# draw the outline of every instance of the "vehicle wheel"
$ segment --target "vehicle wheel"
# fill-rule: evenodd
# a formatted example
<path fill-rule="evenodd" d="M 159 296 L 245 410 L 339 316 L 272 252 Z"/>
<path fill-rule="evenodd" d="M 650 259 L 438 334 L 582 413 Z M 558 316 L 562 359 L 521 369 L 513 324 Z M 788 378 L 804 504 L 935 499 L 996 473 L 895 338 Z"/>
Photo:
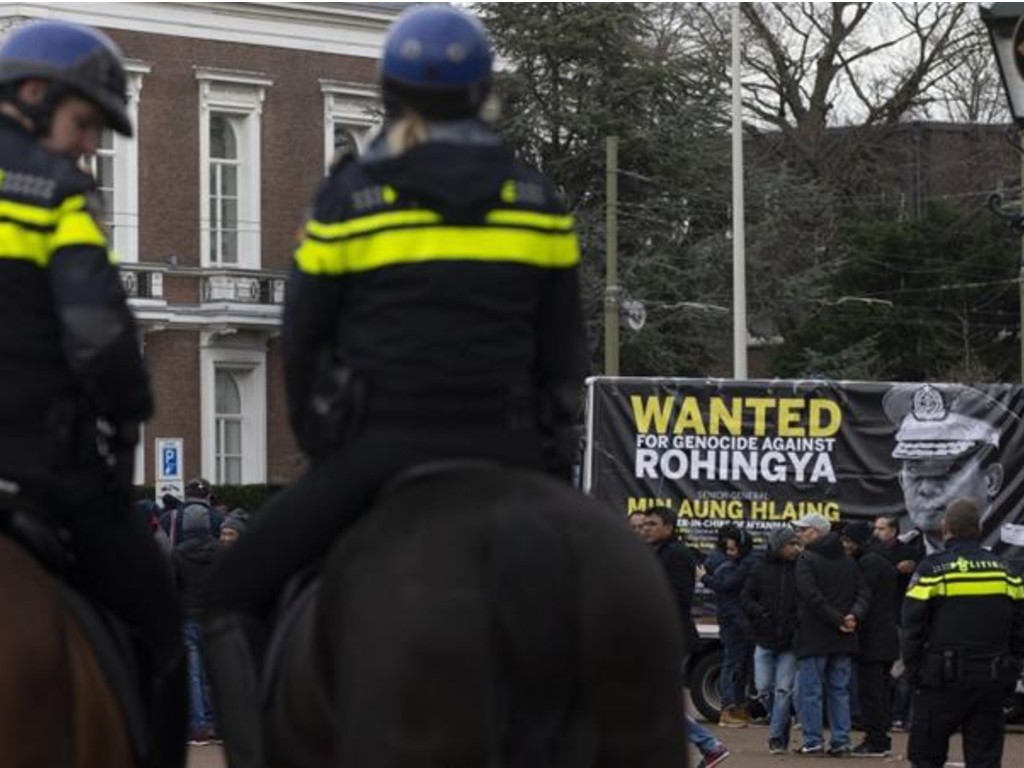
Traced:
<path fill-rule="evenodd" d="M 702 656 L 694 663 L 690 671 L 689 680 L 690 697 L 697 711 L 708 721 L 714 723 L 718 722 L 721 710 L 721 699 L 719 685 L 722 662 L 722 650 L 713 650 Z"/>

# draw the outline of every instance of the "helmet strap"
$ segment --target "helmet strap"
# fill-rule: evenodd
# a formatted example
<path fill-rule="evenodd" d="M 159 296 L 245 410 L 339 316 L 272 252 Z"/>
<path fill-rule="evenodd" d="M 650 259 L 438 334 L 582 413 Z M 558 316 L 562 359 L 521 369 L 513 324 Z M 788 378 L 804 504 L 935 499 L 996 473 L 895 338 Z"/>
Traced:
<path fill-rule="evenodd" d="M 33 127 L 31 133 L 38 138 L 44 138 L 49 134 L 55 109 L 66 93 L 66 89 L 54 83 L 49 82 L 43 98 L 39 103 L 31 104 L 25 101 L 19 96 L 17 84 L 13 90 L 11 101 L 22 114 L 31 121 Z"/>

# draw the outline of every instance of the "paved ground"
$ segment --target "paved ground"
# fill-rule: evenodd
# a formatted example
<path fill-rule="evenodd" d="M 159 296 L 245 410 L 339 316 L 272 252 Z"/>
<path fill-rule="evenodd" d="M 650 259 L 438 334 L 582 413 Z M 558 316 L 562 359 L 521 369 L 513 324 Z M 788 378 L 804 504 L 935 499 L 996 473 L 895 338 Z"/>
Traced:
<path fill-rule="evenodd" d="M 770 755 L 767 751 L 767 729 L 763 727 L 750 727 L 738 729 L 726 729 L 711 726 L 710 730 L 730 748 L 731 757 L 722 764 L 722 768 L 770 768 L 783 764 L 794 767 L 812 765 L 835 765 L 840 759 L 823 757 L 814 758 L 795 755 Z M 906 734 L 893 734 L 894 748 L 892 757 L 886 759 L 842 758 L 843 762 L 852 765 L 875 766 L 890 768 L 902 768 L 910 765 L 906 758 Z M 226 768 L 220 746 L 190 747 L 188 768 Z M 1024 768 L 1024 730 L 1017 728 L 1007 735 L 1004 749 L 1003 768 Z M 959 737 L 952 744 L 948 766 L 963 765 Z M 689 766 L 695 766 L 699 756 L 692 750 Z M 799 732 L 795 732 L 795 741 L 799 744 Z M 860 736 L 855 732 L 855 740 Z"/>
<path fill-rule="evenodd" d="M 893 752 L 891 757 L 883 759 L 855 758 L 804 757 L 797 755 L 770 755 L 767 751 L 767 727 L 750 727 L 737 729 L 712 726 L 708 729 L 718 738 L 726 743 L 731 753 L 729 759 L 722 764 L 723 768 L 758 768 L 783 764 L 792 766 L 807 765 L 833 765 L 841 760 L 847 764 L 862 765 L 866 768 L 877 765 L 889 768 L 900 768 L 911 765 L 906 758 L 906 733 L 893 733 Z M 1015 728 L 1013 732 L 1007 734 L 1004 749 L 1003 768 L 1024 768 L 1024 732 Z M 958 736 L 952 741 L 948 766 L 963 765 L 961 745 Z M 695 765 L 700 756 L 691 749 L 691 766 Z M 794 731 L 793 743 L 800 745 L 799 731 Z M 861 734 L 854 732 L 854 744 L 859 743 Z"/>

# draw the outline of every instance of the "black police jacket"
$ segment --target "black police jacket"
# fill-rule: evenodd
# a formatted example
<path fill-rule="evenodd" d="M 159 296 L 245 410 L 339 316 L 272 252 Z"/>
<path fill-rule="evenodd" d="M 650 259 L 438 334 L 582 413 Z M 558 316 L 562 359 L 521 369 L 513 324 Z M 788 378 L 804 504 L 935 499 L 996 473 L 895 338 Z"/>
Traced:
<path fill-rule="evenodd" d="M 322 185 L 296 257 L 285 304 L 283 335 L 286 383 L 291 422 L 301 445 L 307 425 L 314 374 L 326 350 L 364 383 L 370 403 L 380 397 L 396 407 L 407 400 L 425 405 L 409 422 L 410 429 L 423 422 L 431 403 L 457 405 L 469 414 L 480 401 L 499 402 L 511 393 L 540 396 L 555 393 L 555 420 L 570 421 L 586 367 L 578 279 L 579 249 L 573 223 L 548 179 L 522 162 L 483 124 L 475 120 L 452 124 L 432 124 L 426 142 L 396 157 L 380 138 L 361 159 L 341 161 Z"/>
<path fill-rule="evenodd" d="M 49 152 L 14 120 L 0 115 L 0 444 L 6 436 L 38 435 L 58 401 L 74 401 L 115 423 L 143 421 L 152 411 L 152 398 L 136 332 L 136 327 L 97 217 L 95 182 L 69 158 Z"/>
<path fill-rule="evenodd" d="M 903 635 L 902 656 L 911 673 L 922 668 L 926 655 L 954 651 L 963 654 L 968 658 L 985 658 L 1005 654 L 1017 657 L 1024 656 L 1024 588 L 1020 577 L 1013 575 L 1000 555 L 983 549 L 978 541 L 954 538 L 947 541 L 945 551 L 928 556 L 919 565 L 903 602 Z"/>

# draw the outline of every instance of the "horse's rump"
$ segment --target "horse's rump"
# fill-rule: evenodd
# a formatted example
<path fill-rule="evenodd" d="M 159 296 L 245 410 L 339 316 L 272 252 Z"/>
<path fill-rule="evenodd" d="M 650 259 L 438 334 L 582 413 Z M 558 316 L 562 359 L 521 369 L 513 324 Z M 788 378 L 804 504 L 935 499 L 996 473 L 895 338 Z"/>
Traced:
<path fill-rule="evenodd" d="M 0 534 L 0 586 L 5 598 L 0 603 L 0 750 L 5 768 L 79 766 L 83 768 L 129 768 L 136 764 L 118 702 L 99 665 L 90 643 L 67 609 L 67 603 L 57 582 L 17 543 Z"/>
<path fill-rule="evenodd" d="M 678 768 L 684 758 L 680 665 L 682 653 L 678 618 L 659 565 L 624 522 L 605 507 L 563 485 L 535 474 L 490 466 L 416 478 L 388 494 L 333 551 L 322 578 L 320 598 L 286 664 L 271 709 L 281 715 L 281 703 L 299 704 L 295 687 L 296 667 L 312 665 L 331 686 L 314 721 L 323 724 L 324 701 L 331 702 L 333 732 L 305 736 L 306 743 L 322 744 L 326 752 L 314 757 L 308 749 L 299 763 L 289 749 L 295 734 L 272 729 L 272 751 L 294 766 L 347 765 L 380 768 L 583 767 Z M 292 711 L 291 723 L 303 721 L 303 713 Z"/>

